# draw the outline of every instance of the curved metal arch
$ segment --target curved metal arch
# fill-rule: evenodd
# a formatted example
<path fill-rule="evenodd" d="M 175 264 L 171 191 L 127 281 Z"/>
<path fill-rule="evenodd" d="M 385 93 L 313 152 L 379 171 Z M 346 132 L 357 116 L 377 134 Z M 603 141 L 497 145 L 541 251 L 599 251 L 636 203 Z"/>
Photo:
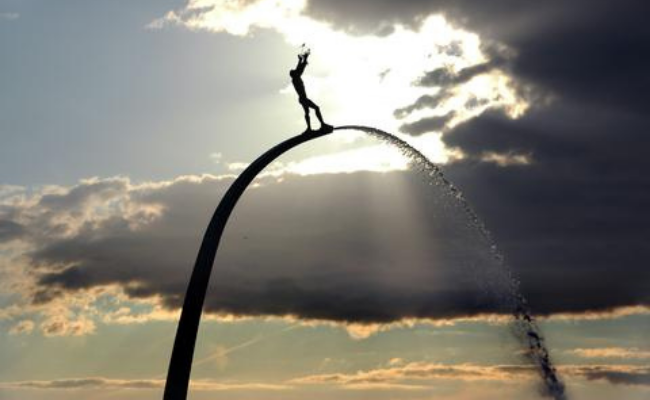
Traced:
<path fill-rule="evenodd" d="M 231 185 L 223 197 L 215 211 L 205 232 L 187 289 L 175 338 L 164 391 L 163 400 L 186 400 L 195 345 L 203 306 L 214 261 L 221 237 L 228 220 L 238 200 L 252 181 L 263 169 L 280 156 L 289 150 L 299 145 L 331 133 L 331 131 L 314 131 L 295 136 L 275 146 L 263 154 L 245 169 Z"/>

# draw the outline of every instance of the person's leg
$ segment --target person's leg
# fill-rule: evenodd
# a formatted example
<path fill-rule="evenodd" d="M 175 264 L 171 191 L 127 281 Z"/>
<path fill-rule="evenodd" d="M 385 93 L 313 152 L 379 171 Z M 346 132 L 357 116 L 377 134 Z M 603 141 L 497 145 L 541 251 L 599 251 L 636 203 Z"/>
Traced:
<path fill-rule="evenodd" d="M 303 103 L 302 102 L 303 111 L 304 109 L 304 114 L 308 130 L 311 130 L 311 124 L 310 120 L 309 109 L 307 105 Z"/>
<path fill-rule="evenodd" d="M 321 125 L 325 125 L 319 106 L 318 106 L 312 101 L 308 99 L 307 98 L 308 106 L 314 109 L 315 111 L 315 113 Z"/>
<path fill-rule="evenodd" d="M 317 106 L 314 107 L 315 113 L 316 115 L 322 127 L 325 123 L 323 120 L 323 118 L 319 107 Z"/>

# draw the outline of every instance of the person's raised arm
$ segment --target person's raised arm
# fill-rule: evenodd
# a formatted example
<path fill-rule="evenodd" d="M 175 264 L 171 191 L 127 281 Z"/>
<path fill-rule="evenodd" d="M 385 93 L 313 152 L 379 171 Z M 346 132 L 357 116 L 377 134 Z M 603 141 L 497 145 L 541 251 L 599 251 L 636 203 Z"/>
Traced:
<path fill-rule="evenodd" d="M 307 56 L 305 55 L 300 55 L 298 56 L 299 60 L 296 69 L 299 75 L 302 75 L 307 64 Z"/>

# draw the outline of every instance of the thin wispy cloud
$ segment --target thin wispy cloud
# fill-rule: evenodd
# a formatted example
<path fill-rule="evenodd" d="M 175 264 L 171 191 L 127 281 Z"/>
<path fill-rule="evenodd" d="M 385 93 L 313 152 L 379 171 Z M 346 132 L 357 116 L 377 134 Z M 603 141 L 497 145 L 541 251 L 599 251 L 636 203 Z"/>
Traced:
<path fill-rule="evenodd" d="M 622 359 L 637 360 L 650 359 L 650 351 L 637 348 L 607 347 L 601 348 L 579 348 L 567 351 L 567 353 L 584 358 L 611 358 Z"/>
<path fill-rule="evenodd" d="M 143 390 L 160 389 L 164 387 L 165 379 L 115 379 L 100 377 L 89 377 L 87 378 L 80 378 L 49 380 L 33 380 L 10 382 L 0 382 L 0 388 L 9 389 L 30 389 L 53 390 L 101 389 L 122 389 Z M 191 380 L 190 386 L 192 390 L 203 391 L 265 391 L 288 390 L 292 388 L 288 385 L 267 383 L 232 383 L 206 379 Z"/>
<path fill-rule="evenodd" d="M 344 388 L 371 387 L 375 384 L 378 389 L 385 385 L 394 389 L 400 385 L 407 386 L 412 383 L 416 389 L 424 386 L 436 386 L 436 381 L 443 380 L 481 382 L 500 382 L 510 384 L 523 381 L 534 381 L 536 372 L 532 366 L 524 365 L 493 365 L 463 364 L 441 364 L 421 362 L 412 362 L 396 367 L 382 368 L 360 371 L 353 373 L 340 373 L 309 375 L 291 380 L 292 384 L 307 385 L 335 385 Z M 599 380 L 606 381 L 612 384 L 633 385 L 650 385 L 650 368 L 642 366 L 622 365 L 567 365 L 559 367 L 560 372 L 569 376 L 591 380 Z"/>
<path fill-rule="evenodd" d="M 20 16 L 20 14 L 19 13 L 11 12 L 0 12 L 0 20 L 17 20 Z"/>
<path fill-rule="evenodd" d="M 232 381 L 224 382 L 212 379 L 196 379 L 191 381 L 190 386 L 192 390 L 214 392 L 263 391 L 294 391 L 312 386 L 327 386 L 333 389 L 348 390 L 413 391 L 430 390 L 435 387 L 442 381 L 458 381 L 506 384 L 510 386 L 529 383 L 535 379 L 535 372 L 530 366 L 516 365 L 442 364 L 419 362 L 411 362 L 399 367 L 383 368 L 364 370 L 353 373 L 340 373 L 308 375 L 282 381 L 278 383 Z M 158 390 L 164 387 L 164 379 L 120 379 L 100 377 L 84 377 L 64 379 L 0 382 L 0 389 L 76 390 L 81 389 L 109 389 Z M 560 367 L 561 371 L 571 377 L 593 381 L 601 381 L 616 385 L 650 386 L 650 368 L 641 366 L 615 365 L 570 365 Z"/>

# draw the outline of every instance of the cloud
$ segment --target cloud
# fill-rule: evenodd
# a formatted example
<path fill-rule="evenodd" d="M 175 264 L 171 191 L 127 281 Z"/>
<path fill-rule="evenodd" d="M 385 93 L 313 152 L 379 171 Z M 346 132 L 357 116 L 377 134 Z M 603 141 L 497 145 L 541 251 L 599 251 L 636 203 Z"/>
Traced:
<path fill-rule="evenodd" d="M 423 86 L 442 87 L 446 88 L 456 86 L 468 82 L 473 78 L 488 73 L 507 64 L 507 56 L 494 53 L 489 61 L 466 67 L 457 71 L 446 66 L 427 72 L 417 81 L 417 84 Z"/>
<path fill-rule="evenodd" d="M 650 80 L 646 73 L 650 66 L 650 55 L 637 50 L 645 47 L 650 40 L 650 30 L 644 20 L 644 9 L 640 3 L 630 0 L 615 3 L 599 2 L 596 6 L 589 0 L 573 1 L 569 4 L 561 1 L 525 2 L 514 0 L 499 0 L 488 3 L 478 0 L 462 0 L 453 2 L 433 0 L 413 0 L 400 2 L 359 0 L 355 1 L 331 1 L 311 0 L 306 13 L 313 18 L 327 22 L 338 28 L 370 33 L 380 21 L 405 24 L 416 29 L 427 15 L 442 13 L 455 26 L 467 28 L 480 35 L 483 50 L 489 61 L 468 66 L 461 70 L 442 67 L 428 70 L 422 82 L 443 86 L 453 86 L 478 73 L 487 73 L 493 66 L 506 71 L 523 97 L 534 107 L 541 107 L 551 98 L 570 103 L 588 105 L 596 115 L 603 109 L 615 110 L 621 117 L 630 112 L 647 116 L 647 103 L 643 95 L 650 87 Z M 558 113 L 553 116 L 559 120 L 563 115 Z M 617 126 L 613 118 L 609 126 Z"/>
<path fill-rule="evenodd" d="M 220 0 L 190 0 L 182 9 L 171 11 L 149 26 L 159 30 L 168 25 L 180 25 L 189 29 L 251 37 L 263 30 L 277 31 L 292 47 L 306 42 L 314 50 L 312 60 L 318 70 L 317 75 L 307 71 L 307 86 L 325 106 L 327 120 L 348 121 L 360 124 L 378 125 L 385 129 L 394 131 L 421 118 L 436 118 L 454 111 L 454 119 L 447 122 L 452 125 L 462 122 L 487 109 L 500 109 L 510 116 L 515 117 L 526 109 L 528 101 L 515 90 L 516 85 L 504 67 L 507 52 L 493 50 L 504 48 L 495 44 L 486 45 L 472 32 L 452 26 L 441 15 L 423 14 L 417 26 L 386 22 L 375 26 L 374 31 L 355 36 L 331 21 L 320 19 L 309 13 L 311 4 L 304 0 L 281 1 L 267 0 L 233 2 Z M 445 96 L 439 96 L 438 108 L 420 107 L 413 116 L 408 112 L 396 113 L 424 96 L 436 96 L 444 85 Z M 436 85 L 426 79 L 429 73 L 445 70 L 455 83 L 446 82 Z M 436 135 L 440 126 L 436 125 L 416 133 Z M 294 96 L 293 90 L 288 84 L 283 93 Z M 395 119 L 398 114 L 403 121 Z"/>
<path fill-rule="evenodd" d="M 192 390 L 211 392 L 235 392 L 246 391 L 283 392 L 294 391 L 315 386 L 326 386 L 346 390 L 413 391 L 430 390 L 438 385 L 440 381 L 462 381 L 475 383 L 497 383 L 501 385 L 525 382 L 534 379 L 535 372 L 529 366 L 515 365 L 441 364 L 418 362 L 403 363 L 399 362 L 388 368 L 379 368 L 359 371 L 352 373 L 341 373 L 308 375 L 275 383 L 259 382 L 243 382 L 231 381 L 225 382 L 209 379 L 193 379 L 190 384 Z M 42 390 L 69 391 L 118 389 L 135 390 L 161 390 L 165 383 L 163 379 L 121 379 L 102 377 L 82 377 L 76 378 L 49 380 L 29 380 L 9 382 L 0 382 L 0 389 L 25 390 Z M 650 370 L 646 367 L 619 365 L 573 365 L 562 367 L 562 372 L 572 377 L 595 381 L 604 381 L 613 385 L 623 385 L 646 386 L 650 385 Z"/>
<path fill-rule="evenodd" d="M 447 380 L 482 381 L 511 381 L 514 377 L 525 378 L 533 375 L 532 367 L 526 366 L 485 366 L 469 364 L 452 365 L 421 362 L 411 362 L 401 366 L 361 371 L 349 374 L 343 373 L 310 375 L 295 379 L 290 382 L 297 384 L 331 384 L 354 388 L 359 386 L 364 387 L 375 385 L 393 385 L 415 380 L 420 382 L 440 379 Z"/>
<path fill-rule="evenodd" d="M 209 155 L 209 156 L 212 161 L 216 164 L 222 163 L 223 155 L 221 152 L 214 152 Z"/>
<path fill-rule="evenodd" d="M 643 199 L 647 199 L 648 177 L 638 172 L 650 168 L 643 148 L 648 141 L 643 133 L 650 127 L 650 121 L 643 117 L 630 114 L 623 116 L 616 111 L 604 109 L 591 114 L 589 105 L 557 103 L 529 113 L 515 122 L 490 112 L 447 133 L 443 139 L 447 145 L 460 148 L 466 157 L 447 167 L 448 176 L 461 188 L 491 229 L 510 263 L 519 272 L 525 293 L 535 300 L 537 312 L 544 312 L 546 303 L 554 303 L 553 296 L 580 296 L 580 301 L 571 302 L 578 312 L 583 311 L 586 304 L 600 304 L 602 309 L 647 304 L 649 273 L 644 267 L 650 259 L 650 254 L 643 238 L 647 237 L 650 224 Z M 528 154 L 534 162 L 521 165 L 501 167 L 486 163 L 485 154 Z M 541 287 L 535 284 L 543 276 L 553 282 L 542 296 Z"/>
<path fill-rule="evenodd" d="M 17 323 L 9 329 L 9 333 L 13 335 L 25 334 L 29 334 L 33 332 L 35 325 L 33 321 L 29 320 L 23 320 Z"/>
<path fill-rule="evenodd" d="M 0 241 L 4 242 L 19 238 L 25 234 L 25 230 L 23 226 L 13 221 L 5 220 L 0 220 Z"/>
<path fill-rule="evenodd" d="M 49 318 L 41 323 L 40 327 L 45 337 L 46 336 L 82 336 L 93 333 L 96 327 L 94 322 L 92 320 L 85 318 L 77 318 L 73 320 L 58 315 Z"/>
<path fill-rule="evenodd" d="M 12 12 L 2 12 L 4 13 L 0 13 L 0 20 L 17 20 L 20 16 L 20 14 Z"/>
<path fill-rule="evenodd" d="M 37 380 L 10 382 L 4 382 L 0 383 L 0 388 L 13 389 L 68 390 L 97 389 L 126 389 L 137 390 L 160 389 L 164 387 L 165 380 L 161 379 L 115 379 L 100 377 L 89 377 L 87 378 L 49 380 Z M 213 380 L 203 379 L 192 380 L 190 384 L 192 390 L 205 391 L 257 391 L 261 390 L 265 391 L 286 390 L 292 389 L 289 386 L 281 384 L 259 383 L 243 383 L 221 382 Z"/>
<path fill-rule="evenodd" d="M 426 15 L 441 13 L 456 26 L 467 27 L 478 33 L 488 61 L 458 69 L 441 67 L 428 70 L 419 82 L 441 88 L 436 93 L 427 93 L 395 111 L 397 118 L 411 117 L 401 129 L 412 134 L 441 128 L 446 149 L 456 149 L 458 156 L 449 158 L 448 175 L 464 192 L 493 232 L 510 265 L 521 275 L 523 292 L 533 300 L 535 311 L 546 313 L 555 296 L 580 297 L 569 301 L 577 313 L 568 308 L 560 314 L 602 317 L 601 312 L 582 313 L 596 303 L 601 311 L 612 310 L 615 314 L 624 308 L 648 304 L 648 273 L 646 267 L 650 257 L 644 238 L 648 236 L 648 177 L 639 171 L 648 170 L 646 133 L 650 127 L 646 101 L 639 96 L 650 89 L 647 73 L 650 57 L 637 51 L 650 43 L 650 32 L 637 2 L 627 1 L 621 3 L 565 2 L 552 1 L 540 3 L 503 0 L 488 3 L 471 0 L 453 2 L 429 1 L 358 1 L 353 2 L 313 0 L 306 13 L 336 27 L 366 34 L 379 20 L 405 24 L 417 29 Z M 493 68 L 501 69 L 514 78 L 511 83 L 530 106 L 515 119 L 479 107 L 476 117 L 456 123 L 453 117 L 444 123 L 443 105 L 457 88 L 490 73 Z M 455 55 L 463 50 L 450 44 L 444 51 Z M 471 103 L 481 104 L 486 97 L 476 97 Z M 605 283 L 607 275 L 616 275 L 610 285 Z M 434 116 L 420 111 L 429 109 L 437 110 Z M 552 285 L 542 290 L 541 279 Z M 604 300 L 605 292 L 617 301 Z M 473 106 L 467 103 L 455 107 Z"/>
<path fill-rule="evenodd" d="M 567 353 L 575 355 L 584 358 L 609 358 L 632 359 L 650 359 L 650 351 L 647 351 L 637 348 L 605 347 L 607 348 L 579 348 L 567 351 Z"/>
<path fill-rule="evenodd" d="M 493 232 L 510 263 L 519 271 L 525 293 L 536 300 L 534 309 L 543 312 L 554 295 L 570 296 L 568 287 L 579 288 L 573 293 L 583 300 L 572 302 L 579 314 L 584 308 L 579 303 L 615 308 L 647 304 L 649 275 L 646 268 L 650 255 L 644 239 L 648 235 L 647 188 L 650 182 L 642 172 L 650 167 L 645 150 L 650 143 L 644 134 L 650 127 L 646 103 L 638 95 L 650 89 L 647 73 L 650 57 L 635 50 L 650 42 L 650 30 L 641 19 L 638 3 L 625 1 L 617 5 L 579 1 L 561 5 L 557 2 L 527 3 L 515 8 L 510 1 L 491 2 L 489 7 L 470 1 L 462 1 L 448 9 L 458 22 L 463 19 L 481 33 L 484 40 L 495 40 L 506 45 L 517 56 L 508 58 L 507 68 L 519 82 L 525 81 L 551 95 L 552 100 L 531 101 L 531 109 L 515 121 L 490 111 L 447 130 L 443 138 L 446 146 L 458 149 L 464 156 L 447 168 L 448 175 L 466 194 Z M 554 275 L 555 287 L 542 296 L 536 283 L 543 269 L 547 279 Z M 514 163 L 503 155 L 525 156 L 530 162 Z M 611 302 L 600 298 L 605 293 L 618 300 Z M 604 283 L 607 274 L 617 276 L 608 284 Z M 429 7 L 446 7 L 442 3 L 430 2 Z"/>
<path fill-rule="evenodd" d="M 510 383 L 533 379 L 535 373 L 530 366 L 514 365 L 442 364 L 419 362 L 410 362 L 403 365 L 346 373 L 308 375 L 277 383 L 255 382 L 224 382 L 208 379 L 191 380 L 191 390 L 206 391 L 280 391 L 295 390 L 300 387 L 319 385 L 335 386 L 343 389 L 356 390 L 430 390 L 439 380 L 454 381 Z M 33 380 L 0 383 L 0 388 L 7 389 L 69 390 L 106 389 L 157 390 L 164 386 L 164 379 L 120 379 L 100 377 L 86 377 L 54 380 Z M 561 368 L 563 372 L 573 377 L 607 382 L 616 385 L 650 385 L 650 370 L 646 367 L 618 365 L 572 365 Z"/>
<path fill-rule="evenodd" d="M 450 35 L 450 40 L 434 43 L 436 59 L 445 61 L 419 65 L 410 81 L 396 80 L 395 85 L 419 87 L 398 103 L 390 103 L 391 112 L 403 131 L 416 135 L 441 130 L 446 147 L 458 150 L 447 170 L 452 180 L 464 191 L 492 231 L 509 262 L 522 281 L 522 288 L 537 313 L 563 318 L 569 316 L 597 318 L 624 314 L 625 310 L 647 310 L 649 274 L 646 267 L 650 258 L 646 241 L 650 224 L 645 206 L 648 202 L 647 154 L 649 122 L 645 94 L 650 88 L 647 72 L 650 62 L 647 52 L 638 52 L 650 42 L 650 33 L 640 4 L 631 0 L 614 3 L 580 0 L 569 3 L 560 1 L 539 2 L 462 0 L 454 2 L 432 1 L 310 1 L 298 15 L 356 37 L 380 36 L 385 46 L 400 28 L 422 34 L 431 15 L 443 14 L 451 27 L 478 33 L 474 48 Z M 464 63 L 473 48 L 482 56 Z M 462 110 L 463 117 L 459 119 L 449 113 Z M 383 64 L 377 75 L 391 68 Z"/>
<path fill-rule="evenodd" d="M 405 117 L 416 110 L 420 110 L 426 108 L 435 108 L 445 100 L 449 98 L 451 94 L 445 91 L 441 91 L 433 95 L 423 95 L 417 99 L 414 103 L 402 108 L 400 108 L 394 111 L 394 116 L 401 119 Z"/>
<path fill-rule="evenodd" d="M 489 302 L 482 302 L 478 289 L 451 282 L 462 280 L 464 264 L 487 257 L 487 251 L 471 243 L 461 252 L 455 247 L 437 249 L 435 258 L 431 246 L 437 227 L 418 224 L 411 207 L 426 215 L 440 214 L 427 199 L 428 188 L 412 172 L 380 175 L 359 173 L 308 177 L 285 176 L 283 182 L 263 185 L 249 192 L 225 237 L 213 283 L 206 304 L 207 311 L 239 315 L 290 315 L 308 319 L 356 322 L 390 322 L 409 317 L 428 317 L 443 318 L 473 314 L 489 310 Z M 134 187 L 122 182 L 123 192 L 111 192 L 111 198 L 95 196 L 90 203 L 79 202 L 77 194 L 92 189 L 75 187 L 57 197 L 56 214 L 49 201 L 39 200 L 34 207 L 40 208 L 47 204 L 49 221 L 66 221 L 67 225 L 59 226 L 61 234 L 38 243 L 28 255 L 35 270 L 34 300 L 42 305 L 68 294 L 105 286 L 120 285 L 128 296 L 145 299 L 158 296 L 168 308 L 179 307 L 200 233 L 219 197 L 231 179 L 204 178 L 181 178 L 173 183 Z M 116 211 L 96 210 L 102 218 L 83 212 L 74 220 L 61 218 L 58 214 L 69 215 L 70 206 L 64 204 L 66 200 L 92 208 L 105 203 Z M 139 213 L 124 215 L 121 210 L 147 208 L 153 204 L 163 211 L 147 223 L 134 225 L 130 218 L 138 219 Z M 390 210 L 393 215 L 387 218 L 392 228 L 414 232 L 413 236 L 400 234 L 395 230 L 368 231 L 377 216 Z M 454 222 L 439 215 L 438 225 L 452 235 Z M 59 319 L 48 325 L 47 333 L 65 331 Z M 79 186 L 92 186 L 102 194 L 106 186 L 87 181 Z M 358 212 L 368 200 L 376 211 Z M 455 240 L 463 240 L 463 231 L 458 231 Z M 401 194 L 387 188 L 403 187 Z M 38 223 L 50 224 L 39 217 Z M 450 265 L 433 268 L 437 263 Z M 395 268 L 407 261 L 398 272 Z M 40 213 L 24 210 L 24 214 Z"/>
<path fill-rule="evenodd" d="M 196 29 L 208 28 L 217 32 L 224 32 L 238 36 L 247 36 L 254 28 L 279 28 L 289 20 L 297 20 L 301 19 L 301 13 L 305 6 L 305 0 L 292 0 L 281 2 L 269 0 L 243 1 L 220 1 L 190 0 L 184 9 L 177 11 L 171 11 L 163 18 L 153 23 L 152 27 L 156 28 L 164 26 L 166 22 L 175 22 Z"/>
<path fill-rule="evenodd" d="M 483 152 L 480 158 L 481 161 L 486 162 L 491 162 L 501 167 L 505 167 L 517 165 L 528 165 L 532 162 L 530 154 L 516 154 L 511 151 L 507 153 L 487 152 Z"/>
<path fill-rule="evenodd" d="M 412 362 L 402 365 L 359 371 L 352 373 L 339 373 L 308 375 L 291 380 L 290 383 L 298 385 L 334 385 L 350 389 L 365 388 L 416 389 L 426 389 L 436 385 L 435 381 L 444 380 L 458 381 L 511 383 L 534 379 L 536 372 L 531 366 L 523 365 L 489 365 L 467 364 L 444 364 L 421 362 Z M 569 365 L 559 367 L 561 373 L 573 377 L 596 381 L 606 381 L 611 384 L 618 385 L 650 385 L 650 368 L 638 366 L 618 365 Z"/>
<path fill-rule="evenodd" d="M 557 321 L 572 321 L 581 320 L 590 321 L 606 319 L 618 319 L 636 315 L 650 315 L 650 307 L 641 305 L 635 306 L 626 306 L 596 311 L 582 312 L 574 312 L 556 313 L 551 318 Z"/>
<path fill-rule="evenodd" d="M 646 46 L 650 38 L 650 31 L 644 21 L 642 5 L 632 0 L 615 3 L 600 2 L 596 5 L 587 0 L 572 1 L 570 5 L 563 1 L 523 2 L 512 0 L 500 0 L 487 3 L 475 0 L 463 0 L 454 2 L 413 0 L 392 4 L 388 1 L 326 1 L 314 0 L 309 3 L 309 15 L 328 21 L 336 26 L 362 26 L 384 20 L 398 21 L 417 26 L 425 14 L 442 13 L 457 25 L 468 27 L 480 34 L 487 47 L 495 43 L 506 47 L 514 54 L 506 59 L 506 69 L 521 82 L 530 82 L 548 92 L 570 101 L 641 112 L 647 107 L 647 99 L 642 95 L 650 82 L 645 72 L 650 64 L 650 56 L 637 50 Z M 444 68 L 431 73 L 447 78 Z M 503 65 L 504 59 L 497 61 Z"/>
<path fill-rule="evenodd" d="M 437 116 L 425 118 L 409 124 L 405 124 L 401 127 L 401 131 L 410 135 L 415 135 L 413 136 L 421 135 L 428 132 L 435 131 L 440 131 L 444 129 L 453 116 L 452 112 L 442 116 Z"/>
<path fill-rule="evenodd" d="M 388 363 L 389 366 L 394 366 L 401 365 L 405 363 L 404 359 L 397 357 L 390 359 Z"/>
<path fill-rule="evenodd" d="M 436 194 L 438 189 L 425 185 L 417 174 L 408 171 L 379 174 L 361 173 L 299 176 L 288 174 L 263 178 L 242 198 L 224 236 L 206 301 L 207 313 L 237 317 L 270 316 L 344 323 L 352 336 L 362 338 L 392 326 L 419 320 L 444 323 L 454 320 L 495 317 L 504 312 L 485 292 L 479 282 L 492 279 L 495 265 L 488 250 L 468 223 Z M 233 177 L 184 176 L 171 181 L 134 184 L 124 178 L 86 180 L 73 187 L 51 190 L 2 206 L 5 213 L 24 225 L 29 235 L 3 246 L 16 246 L 23 254 L 12 268 L 21 271 L 24 281 L 19 285 L 22 301 L 0 311 L 1 318 L 14 320 L 30 317 L 45 335 L 80 335 L 94 332 L 98 323 L 134 323 L 176 317 L 203 229 L 220 198 Z M 563 272 L 559 284 L 555 267 L 513 263 L 538 314 L 550 315 L 575 312 L 574 318 L 639 303 L 639 295 L 626 274 L 614 275 L 588 269 L 593 263 L 582 265 L 583 277 L 590 277 L 588 286 L 578 275 L 573 279 Z M 608 291 L 592 291 L 593 285 L 607 285 Z M 525 232 L 516 232 L 516 238 L 526 238 Z"/>
<path fill-rule="evenodd" d="M 650 386 L 650 368 L 641 366 L 609 365 L 595 365 L 591 366 L 575 366 L 560 369 L 570 374 L 594 381 L 605 381 L 612 384 L 619 385 Z"/>

